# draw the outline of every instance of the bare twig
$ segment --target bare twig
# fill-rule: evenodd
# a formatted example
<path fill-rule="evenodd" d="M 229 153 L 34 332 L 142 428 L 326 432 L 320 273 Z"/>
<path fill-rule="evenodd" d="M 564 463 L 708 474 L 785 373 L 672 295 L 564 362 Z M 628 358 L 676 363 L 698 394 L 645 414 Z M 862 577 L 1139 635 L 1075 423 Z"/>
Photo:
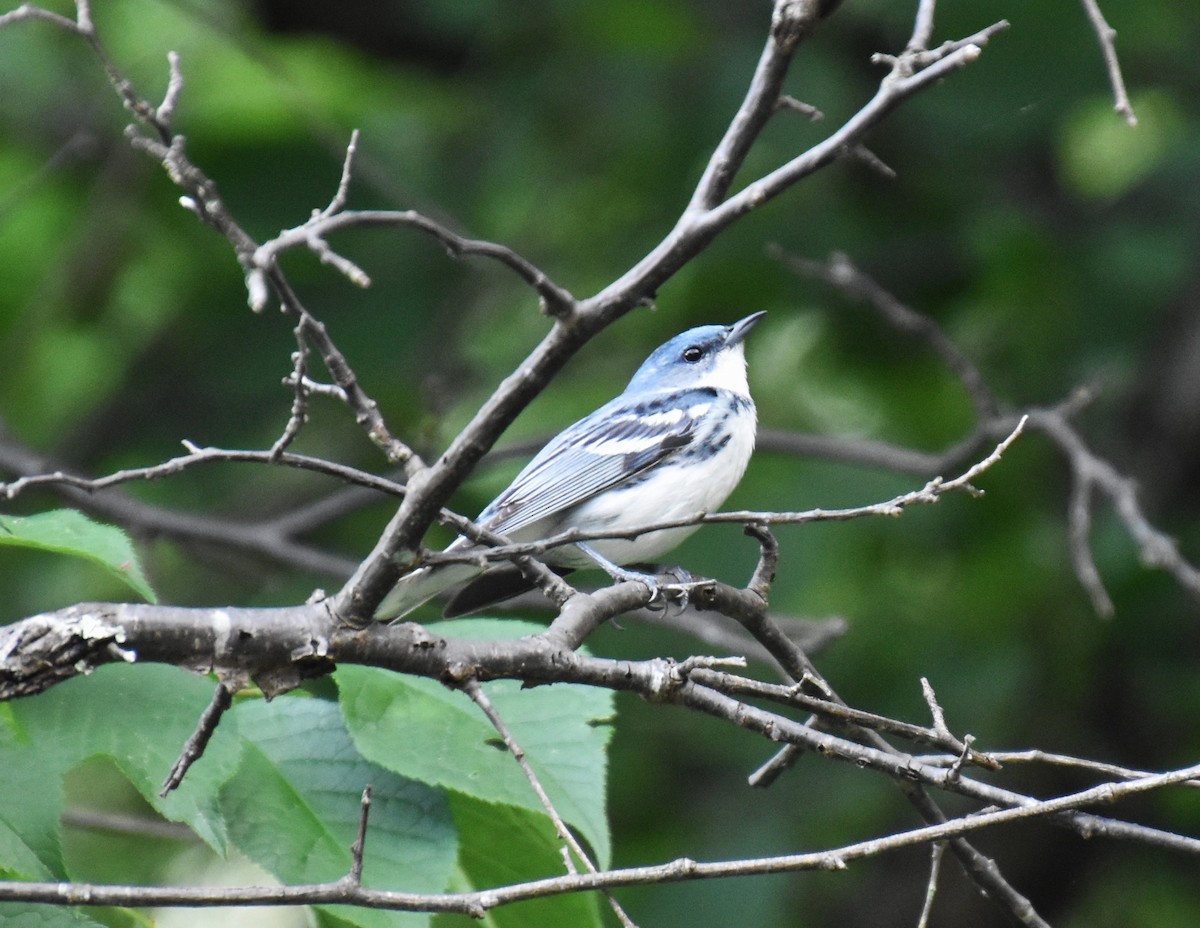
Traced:
<path fill-rule="evenodd" d="M 184 79 L 179 55 L 172 50 L 168 55 L 169 80 L 163 101 L 155 111 L 155 119 L 162 125 L 169 128 L 184 87 Z"/>
<path fill-rule="evenodd" d="M 1092 480 L 1081 473 L 1074 473 L 1067 510 L 1069 550 L 1073 567 L 1077 578 L 1091 600 L 1093 608 L 1101 618 L 1111 618 L 1115 612 L 1115 607 L 1105 587 L 1093 558 L 1090 543 L 1092 500 Z"/>
<path fill-rule="evenodd" d="M 941 869 L 941 864 L 946 846 L 945 842 L 935 842 L 931 847 L 931 859 L 930 870 L 924 902 L 916 928 L 927 928 L 931 914 Z"/>
<path fill-rule="evenodd" d="M 1106 615 L 1111 603 L 1099 582 L 1089 552 L 1079 553 L 1078 546 L 1086 543 L 1089 520 L 1087 511 L 1080 511 L 1096 493 L 1105 496 L 1137 546 L 1143 566 L 1164 568 L 1186 591 L 1200 599 L 1200 570 L 1180 554 L 1176 541 L 1154 526 L 1145 515 L 1138 500 L 1135 483 L 1089 449 L 1061 409 L 1031 411 L 1029 428 L 1044 435 L 1067 457 L 1076 484 L 1071 503 L 1072 560 L 1081 583 L 1088 592 L 1101 615 Z"/>
<path fill-rule="evenodd" d="M 945 722 L 944 711 L 937 700 L 936 695 L 927 678 L 921 677 L 920 681 L 922 689 L 922 693 L 930 712 L 934 725 L 934 731 L 940 734 L 949 735 L 950 731 Z"/>
<path fill-rule="evenodd" d="M 599 873 L 597 868 L 556 808 L 524 752 L 493 703 L 475 678 L 471 677 L 460 683 L 460 688 L 481 710 L 503 740 L 507 749 L 517 763 L 551 821 L 559 838 L 570 850 L 588 873 Z M 607 901 L 620 922 L 627 928 L 637 928 L 614 897 L 606 891 Z M 570 873 L 577 873 L 568 855 L 565 859 Z"/>
<path fill-rule="evenodd" d="M 0 28 L 22 20 L 43 20 L 68 31 L 82 35 L 79 22 L 29 3 L 25 3 L 16 9 L 0 15 Z"/>
<path fill-rule="evenodd" d="M 168 821 L 156 817 L 77 806 L 68 806 L 63 810 L 61 821 L 64 826 L 92 831 L 109 832 L 145 837 L 162 838 L 186 842 L 198 841 L 192 829 L 183 823 Z"/>
<path fill-rule="evenodd" d="M 1130 780 L 1152 775 L 1149 771 L 1052 752 L 1035 749 L 1016 751 L 989 751 L 986 756 L 999 764 L 1040 763 L 1110 776 Z M 952 755 L 919 758 L 923 763 L 938 764 L 950 766 L 956 761 Z M 1183 786 L 1200 789 L 1200 780 L 1192 780 L 1179 784 Z"/>
<path fill-rule="evenodd" d="M 412 451 L 390 434 L 374 400 L 363 391 L 354 372 L 321 323 L 310 314 L 274 261 L 261 264 L 255 261 L 258 245 L 236 220 L 218 191 L 215 183 L 188 158 L 184 137 L 173 133 L 170 122 L 184 84 L 178 55 L 169 55 L 169 80 L 162 106 L 155 107 L 140 95 L 109 55 L 95 29 L 88 1 L 76 0 L 76 22 L 26 6 L 19 10 L 24 15 L 12 18 L 42 18 L 85 38 L 120 98 L 136 120 L 125 132 L 132 146 L 159 160 L 170 178 L 183 192 L 181 203 L 228 240 L 244 270 L 252 308 L 260 310 L 265 306 L 268 289 L 274 289 L 287 313 L 313 341 L 336 383 L 345 391 L 346 399 L 370 438 L 383 450 L 392 462 L 405 465 L 411 474 L 424 465 Z M 349 154 L 332 205 L 337 203 L 348 182 L 346 175 L 351 158 Z"/>
<path fill-rule="evenodd" d="M 721 140 L 715 148 L 693 193 L 687 212 L 701 213 L 712 209 L 725 198 L 752 145 L 770 118 L 777 110 L 782 100 L 781 89 L 793 56 L 800 41 L 814 29 L 819 19 L 816 5 L 776 3 L 772 27 L 743 101 Z"/>
<path fill-rule="evenodd" d="M 124 525 L 140 538 L 166 536 L 181 542 L 214 545 L 243 551 L 311 573 L 337 578 L 349 576 L 358 562 L 295 540 L 301 529 L 290 526 L 285 517 L 254 523 L 170 509 L 143 502 L 114 489 L 120 483 L 171 476 L 176 466 L 183 470 L 191 466 L 229 459 L 208 450 L 150 467 L 120 471 L 106 477 L 88 478 L 62 470 L 55 462 L 20 445 L 0 432 L 0 467 L 25 475 L 0 486 L 0 498 L 11 498 L 36 487 L 52 489 L 64 499 L 83 510 Z M 403 486 L 324 461 L 285 456 L 284 465 L 302 467 L 373 487 L 374 492 L 403 493 Z M 266 463 L 270 453 L 261 452 L 261 463 Z"/>
<path fill-rule="evenodd" d="M 263 269 L 273 267 L 279 253 L 299 247 L 312 250 L 360 286 L 370 285 L 366 274 L 331 250 L 324 238 L 329 234 L 349 228 L 378 226 L 389 227 L 399 226 L 416 228 L 441 243 L 452 257 L 477 256 L 489 258 L 509 268 L 536 291 L 542 299 L 546 314 L 552 316 L 568 316 L 574 311 L 575 299 L 569 292 L 554 282 L 542 271 L 508 247 L 459 235 L 433 219 L 413 210 L 396 211 L 382 210 L 332 211 L 328 209 L 314 215 L 302 225 L 282 232 L 256 249 L 253 260 L 255 265 Z"/>
<path fill-rule="evenodd" d="M 286 312 L 299 323 L 303 323 L 305 335 L 317 349 L 334 382 L 343 390 L 345 402 L 354 413 L 356 421 L 366 432 L 369 439 L 385 453 L 390 463 L 403 467 L 410 477 L 426 465 L 412 449 L 392 435 L 379 411 L 377 402 L 364 391 L 348 361 L 329 336 L 325 326 L 308 311 L 278 266 L 274 265 L 263 273 L 279 297 Z M 247 261 L 252 260 L 243 254 Z"/>
<path fill-rule="evenodd" d="M 299 379 L 306 394 L 323 396 L 344 402 L 346 397 L 344 390 L 335 384 L 319 382 L 305 376 Z M 282 379 L 282 384 L 293 388 L 298 380 L 294 373 Z"/>
<path fill-rule="evenodd" d="M 738 621 L 771 653 L 785 673 L 802 687 L 813 686 L 821 697 L 842 705 L 846 704 L 822 677 L 807 655 L 777 629 L 767 618 L 765 589 L 739 594 L 715 585 L 697 591 L 709 595 L 714 606 Z M 960 835 L 950 840 L 950 848 L 967 876 L 995 900 L 1013 920 L 1030 928 L 1049 928 L 1028 899 L 1007 881 L 997 866 Z M 739 706 L 735 716 L 773 739 L 787 741 L 787 747 L 776 755 L 777 772 L 786 769 L 802 749 L 826 751 L 828 747 L 809 724 L 792 728 L 792 737 L 780 737 L 781 732 L 773 722 L 761 729 L 752 721 L 753 714 Z M 948 823 L 946 816 L 921 785 L 903 776 L 896 776 L 895 783 L 921 817 L 932 827 Z M 893 759 L 905 757 L 875 731 L 851 726 L 850 733 L 863 739 L 865 749 L 877 755 L 879 762 L 887 767 Z M 772 574 L 767 562 L 773 560 L 773 539 L 763 526 L 747 526 L 747 530 L 761 539 L 763 550 L 756 576 Z M 985 461 L 951 483 L 969 487 L 971 475 L 995 462 L 1021 431 L 1019 426 Z M 956 786 L 961 780 L 959 768 L 954 767 L 940 785 L 946 788 Z M 970 752 L 969 741 L 964 744 L 961 756 L 964 763 Z"/>
<path fill-rule="evenodd" d="M 650 699 L 665 700 L 692 708 L 778 741 L 806 746 L 830 758 L 883 773 L 903 785 L 922 783 L 966 795 L 991 806 L 1042 808 L 1040 801 L 925 764 L 908 755 L 851 742 L 734 700 L 690 680 L 663 687 L 672 674 L 662 661 L 630 662 L 588 657 L 551 646 L 551 635 L 497 642 L 437 638 L 417 626 L 375 627 L 363 630 L 339 627 L 321 603 L 301 609 L 216 609 L 210 622 L 199 624 L 205 610 L 127 605 L 76 607 L 21 622 L 0 631 L 0 698 L 12 687 L 25 693 L 63 676 L 41 679 L 57 669 L 79 674 L 95 664 L 116 659 L 108 649 L 114 639 L 144 660 L 196 660 L 198 654 L 208 654 L 215 667 L 256 669 L 297 667 L 297 672 L 311 674 L 336 663 L 367 663 L 444 680 L 468 666 L 480 680 L 508 675 L 529 683 L 573 682 L 639 692 Z M 1051 809 L 1054 821 L 1087 836 L 1106 835 L 1200 856 L 1200 840 L 1084 813 Z M 1173 784 L 1196 778 L 1190 769 L 1170 779 Z M 1130 781 L 1145 785 L 1166 783 L 1153 777 Z M 632 583 L 600 591 L 610 596 Z M 1117 795 L 1124 795 L 1125 784 L 1117 784 Z"/>
<path fill-rule="evenodd" d="M 928 50 L 933 35 L 936 0 L 920 0 L 914 22 L 914 28 L 910 39 L 906 47 L 906 51 L 917 52 Z"/>
<path fill-rule="evenodd" d="M 283 453 L 293 442 L 307 420 L 307 405 L 310 382 L 306 374 L 309 350 L 305 336 L 306 323 L 303 318 L 295 325 L 294 332 L 298 348 L 292 353 L 293 371 L 283 382 L 292 388 L 293 398 L 291 412 L 283 432 L 271 448 L 271 453 L 276 457 Z M 334 388 L 339 391 L 340 397 L 345 399 L 345 392 L 339 388 Z"/>
<path fill-rule="evenodd" d="M 935 478 L 920 488 L 878 503 L 840 509 L 817 509 L 800 512 L 775 512 L 744 510 L 715 513 L 698 513 L 690 517 L 656 522 L 618 532 L 568 530 L 535 542 L 499 545 L 483 551 L 430 553 L 425 559 L 426 564 L 475 563 L 481 558 L 491 561 L 509 560 L 518 555 L 541 555 L 555 548 L 584 541 L 617 538 L 629 538 L 655 531 L 704 524 L 738 524 L 768 526 L 807 524 L 817 522 L 839 522 L 874 516 L 897 517 L 912 506 L 933 504 L 946 494 L 958 491 L 980 494 L 971 482 L 996 464 L 1025 428 L 1026 417 L 1021 417 L 1005 437 L 990 453 L 954 479 Z"/>
<path fill-rule="evenodd" d="M 348 200 L 349 190 L 352 177 L 354 160 L 358 147 L 360 134 L 357 128 L 351 132 L 351 137 L 346 149 L 341 176 L 335 193 L 327 207 L 317 215 L 325 217 L 331 216 L 340 212 L 344 209 Z"/>
<path fill-rule="evenodd" d="M 806 692 L 807 681 L 786 685 L 770 684 L 724 673 L 702 671 L 691 675 L 697 682 L 730 696 L 755 697 L 797 707 L 813 713 L 832 725 L 860 727 L 885 734 L 896 735 L 917 743 L 938 746 L 954 755 L 965 756 L 973 763 L 988 769 L 999 769 L 1000 765 L 990 753 L 985 754 L 971 750 L 968 744 L 960 740 L 944 727 L 927 728 L 850 707 L 827 696 L 816 696 Z"/>
<path fill-rule="evenodd" d="M 820 122 L 825 118 L 823 112 L 817 107 L 785 94 L 779 97 L 775 105 L 777 110 L 788 110 L 800 114 L 812 122 Z"/>
<path fill-rule="evenodd" d="M 1200 599 L 1200 570 L 1180 554 L 1176 541 L 1150 523 L 1138 502 L 1135 483 L 1090 449 L 1069 420 L 1091 399 L 1091 391 L 1082 388 L 1054 407 L 1029 411 L 1027 429 L 1045 435 L 1068 460 L 1072 475 L 1072 492 L 1068 507 L 1069 550 L 1074 571 L 1099 616 L 1110 616 L 1115 609 L 1093 560 L 1089 540 L 1093 503 L 1097 495 L 1107 498 L 1137 546 L 1144 566 L 1166 569 L 1185 590 Z M 818 441 L 800 436 L 775 436 L 776 446 L 799 452 L 811 447 L 850 460 L 915 472 L 931 464 L 955 459 L 961 452 L 974 450 L 988 435 L 1011 428 L 1011 418 L 1001 413 L 998 402 L 980 371 L 933 322 L 903 303 L 841 255 L 834 254 L 826 263 L 785 256 L 775 248 L 773 253 L 798 273 L 825 281 L 876 310 L 890 325 L 918 336 L 958 378 L 971 397 L 979 422 L 974 433 L 942 456 L 925 456 L 883 446 Z"/>
<path fill-rule="evenodd" d="M 634 885 L 815 870 L 845 869 L 852 862 L 911 847 L 942 841 L 1000 825 L 1117 801 L 1122 798 L 1163 788 L 1200 775 L 1200 765 L 1119 784 L 1108 784 L 1023 806 L 991 811 L 859 842 L 823 852 L 707 863 L 683 859 L 662 865 L 570 874 L 474 892 L 434 894 L 406 893 L 369 889 L 340 880 L 332 883 L 282 887 L 159 887 L 27 882 L 0 882 L 0 901 L 131 906 L 159 906 L 182 905 L 193 907 L 241 905 L 322 904 L 338 903 L 401 911 L 454 912 L 480 917 L 491 909 L 523 900 Z"/>
<path fill-rule="evenodd" d="M 202 714 L 193 733 L 188 739 L 159 792 L 160 797 L 164 797 L 180 785 L 188 770 L 203 754 L 222 717 L 232 704 L 233 688 L 224 681 L 219 681 L 209 705 Z"/>
<path fill-rule="evenodd" d="M 1096 0 L 1080 0 L 1099 41 L 1114 98 L 1114 110 L 1123 117 L 1129 126 L 1137 126 L 1138 120 L 1128 96 L 1115 47 L 1116 31 L 1107 22 Z"/>
<path fill-rule="evenodd" d="M 62 471 L 30 474 L 7 483 L 0 483 L 0 495 L 12 499 L 29 489 L 37 487 L 68 487 L 92 493 L 130 482 L 156 480 L 176 475 L 194 467 L 214 463 L 243 462 L 280 465 L 316 472 L 398 497 L 405 494 L 405 485 L 343 465 L 321 459 L 290 453 L 275 455 L 270 450 L 262 451 L 210 448 L 202 448 L 185 441 L 188 453 L 151 466 L 125 469 L 103 477 L 89 478 Z"/>
<path fill-rule="evenodd" d="M 369 783 L 363 790 L 360 802 L 360 814 L 356 838 L 351 848 L 351 855 L 352 859 L 351 868 L 347 878 L 351 885 L 359 888 L 362 884 L 362 875 L 369 814 L 372 802 L 372 788 Z"/>
<path fill-rule="evenodd" d="M 977 367 L 954 343 L 932 319 L 909 307 L 853 264 L 846 254 L 835 253 L 825 262 L 787 255 L 777 246 L 771 246 L 768 253 L 798 274 L 827 283 L 853 299 L 864 303 L 878 314 L 880 318 L 895 329 L 919 339 L 959 379 L 971 400 L 977 416 L 985 422 L 1000 416 L 1000 404 Z"/>

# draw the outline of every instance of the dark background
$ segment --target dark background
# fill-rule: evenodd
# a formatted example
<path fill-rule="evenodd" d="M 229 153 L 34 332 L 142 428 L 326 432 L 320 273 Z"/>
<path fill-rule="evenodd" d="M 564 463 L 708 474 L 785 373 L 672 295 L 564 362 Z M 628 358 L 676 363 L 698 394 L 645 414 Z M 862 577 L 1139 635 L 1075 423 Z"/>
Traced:
<path fill-rule="evenodd" d="M 813 258 L 841 249 L 909 304 L 936 319 L 1013 409 L 1059 401 L 1081 384 L 1099 389 L 1079 424 L 1091 445 L 1137 482 L 1151 518 L 1200 560 L 1197 467 L 1200 432 L 1200 106 L 1200 7 L 1168 0 L 1106 0 L 1140 125 L 1131 130 L 1115 115 L 1098 45 L 1078 3 L 941 3 L 936 41 L 1012 20 L 976 63 L 895 112 L 867 143 L 898 175 L 891 181 L 853 161 L 835 164 L 734 227 L 660 291 L 655 311 L 637 310 L 590 344 L 510 431 L 512 441 L 547 435 L 617 393 L 650 348 L 686 326 L 771 312 L 749 343 L 751 380 L 764 426 L 943 449 L 972 428 L 963 388 L 922 349 L 821 285 L 797 277 L 767 255 L 767 243 Z M 669 230 L 743 93 L 764 40 L 769 5 L 722 1 L 343 3 L 115 0 L 95 12 L 112 54 L 147 97 L 162 94 L 168 48 L 180 53 L 187 83 L 175 123 L 239 220 L 260 239 L 303 220 L 332 196 L 351 128 L 363 132 L 352 206 L 420 209 L 469 234 L 511 245 L 581 297 L 613 281 Z M 268 447 L 288 419 L 291 330 L 275 309 L 254 316 L 228 245 L 185 211 L 157 166 L 127 146 L 119 104 L 81 42 L 34 23 L 0 32 L 0 409 L 9 437 L 92 474 L 154 463 L 180 452 L 180 439 L 227 447 Z M 1197 603 L 1163 572 L 1144 568 L 1122 524 L 1102 507 L 1092 531 L 1096 562 L 1117 607 L 1113 620 L 1099 620 L 1070 570 L 1065 520 L 1070 473 L 1050 445 L 1031 435 L 982 480 L 986 498 L 957 496 L 900 518 L 779 530 L 784 558 L 772 605 L 784 614 L 846 617 L 850 632 L 817 661 L 846 700 L 872 711 L 925 721 L 918 678 L 930 679 L 956 731 L 973 733 L 985 749 L 1040 747 L 1152 770 L 1196 761 L 1200 687 Z M 335 243 L 374 279 L 362 292 L 306 254 L 284 259 L 305 303 L 323 320 L 397 433 L 435 454 L 548 328 L 530 293 L 494 264 L 452 260 L 418 232 L 373 230 L 346 234 Z M 809 757 L 767 793 L 748 790 L 744 776 L 767 757 L 762 742 L 699 717 L 623 701 L 613 750 L 611 805 L 619 865 L 828 848 L 916 824 L 890 783 Z M 1200 907 L 1194 860 L 1031 824 L 979 836 L 978 844 L 1054 925 L 1197 925 Z M 641 924 L 885 925 L 914 925 L 925 890 L 925 849 L 854 865 L 849 871 L 631 890 L 622 895 Z M 823 124 L 781 115 L 753 151 L 743 181 L 805 149 L 857 110 L 884 72 L 868 56 L 904 47 L 915 3 L 851 1 L 799 52 L 787 89 L 826 113 Z M 165 602 L 292 603 L 337 580 L 161 538 L 145 540 L 146 568 Z M 876 502 L 922 481 L 838 463 L 759 453 L 731 507 L 796 510 Z M 313 476 L 231 465 L 133 489 L 143 500 L 239 519 L 274 513 L 331 489 Z M 71 561 L 4 551 L 0 590 L 8 620 L 83 599 L 129 595 Z M 382 472 L 384 462 L 342 408 L 319 398 L 297 449 Z M 677 554 L 691 570 L 743 582 L 757 551 L 733 526 L 705 529 Z M 1187 834 L 1200 830 L 1195 793 L 1176 790 L 1122 805 L 1121 814 Z M 989 925 L 999 920 L 948 860 L 933 923 Z M 392 507 L 384 501 L 329 525 L 315 539 L 352 558 L 367 553 Z M 599 654 L 687 656 L 705 647 L 667 634 L 629 628 L 596 637 Z M 1040 767 L 1006 771 L 1005 782 L 1042 796 L 1083 787 L 1087 778 Z M 513 463 L 480 471 L 455 503 L 472 515 L 512 476 Z M 18 512 L 55 505 L 33 496 Z"/>

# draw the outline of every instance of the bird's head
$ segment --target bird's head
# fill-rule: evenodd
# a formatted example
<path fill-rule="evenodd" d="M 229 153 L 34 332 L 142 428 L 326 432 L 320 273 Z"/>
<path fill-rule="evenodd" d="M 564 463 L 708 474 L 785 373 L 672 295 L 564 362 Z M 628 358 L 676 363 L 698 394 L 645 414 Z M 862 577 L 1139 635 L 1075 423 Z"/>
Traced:
<path fill-rule="evenodd" d="M 654 351 L 640 367 L 626 388 L 626 392 L 648 392 L 709 386 L 744 394 L 748 393 L 743 342 L 748 333 L 766 315 L 765 311 L 759 311 L 729 326 L 707 325 L 690 329 L 674 337 Z"/>

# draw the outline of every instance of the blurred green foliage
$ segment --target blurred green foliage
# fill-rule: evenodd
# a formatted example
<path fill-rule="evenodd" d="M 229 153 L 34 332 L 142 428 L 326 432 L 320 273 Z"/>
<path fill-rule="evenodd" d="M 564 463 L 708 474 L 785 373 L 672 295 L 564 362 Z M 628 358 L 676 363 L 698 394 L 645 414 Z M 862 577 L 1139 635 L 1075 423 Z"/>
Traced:
<path fill-rule="evenodd" d="M 1140 124 L 1131 130 L 1113 112 L 1099 49 L 1077 2 L 1029 3 L 940 3 L 936 40 L 967 34 L 1002 16 L 1013 23 L 975 63 L 897 111 L 868 142 L 898 176 L 890 181 L 855 162 L 837 163 L 731 229 L 658 293 L 656 310 L 637 310 L 591 343 L 509 432 L 513 441 L 547 435 L 616 393 L 648 350 L 685 326 L 771 310 L 747 349 L 763 424 L 941 449 L 971 428 L 962 388 L 920 348 L 820 285 L 796 277 L 766 255 L 766 242 L 817 259 L 839 249 L 948 331 L 1012 408 L 1055 402 L 1083 383 L 1100 389 L 1080 423 L 1090 443 L 1139 483 L 1151 517 L 1200 561 L 1200 313 L 1200 57 L 1200 7 L 1170 0 L 1104 0 Z M 111 53 L 148 98 L 164 92 L 167 50 L 180 52 L 186 84 L 175 123 L 241 223 L 260 238 L 302 221 L 332 196 L 351 129 L 363 131 L 352 206 L 421 209 L 472 235 L 509 244 L 580 296 L 615 279 L 669 230 L 744 90 L 764 39 L 768 7 L 721 0 L 588 3 L 572 0 L 294 4 L 273 0 L 109 0 L 95 14 Z M 0 30 L 0 326 L 3 435 L 92 474 L 165 460 L 186 440 L 223 446 L 268 447 L 288 419 L 291 330 L 275 311 L 252 315 L 231 249 L 178 205 L 178 191 L 122 137 L 127 117 L 83 43 L 37 22 Z M 955 497 L 905 518 L 780 530 L 784 558 L 772 605 L 783 613 L 847 616 L 851 630 L 819 663 L 845 698 L 870 710 L 924 720 L 918 677 L 930 678 L 955 730 L 972 732 L 984 748 L 1039 747 L 1152 769 L 1196 760 L 1200 646 L 1196 603 L 1163 573 L 1143 568 L 1124 528 L 1102 508 L 1092 534 L 1097 564 L 1118 608 L 1113 621 L 1097 620 L 1070 569 L 1064 520 L 1070 474 L 1050 446 L 1028 436 L 981 481 L 986 498 Z M 334 243 L 373 277 L 360 291 L 306 254 L 284 258 L 303 300 L 324 321 L 396 432 L 435 454 L 548 328 L 529 292 L 486 261 L 455 261 L 413 231 L 348 232 Z M 890 785 L 810 757 L 765 794 L 744 786 L 767 746 L 710 721 L 621 698 L 610 754 L 609 809 L 617 864 L 755 855 L 832 846 L 915 823 Z M 1200 921 L 1194 862 L 1031 825 L 981 836 L 979 845 L 1054 924 L 1190 926 Z M 640 924 L 912 925 L 922 905 L 928 856 L 916 850 L 831 873 L 640 889 L 621 895 Z M 827 114 L 823 124 L 781 114 L 753 150 L 743 181 L 803 150 L 862 105 L 882 73 L 868 56 L 904 47 L 915 3 L 850 2 L 799 52 L 787 90 Z M 149 579 L 167 603 L 292 603 L 340 578 L 303 575 L 255 558 L 140 538 Z M 129 490 L 155 504 L 243 520 L 278 513 L 333 489 L 316 477 L 231 465 Z M 841 464 L 760 454 L 729 505 L 780 510 L 874 502 L 919 482 Z M 123 586 L 47 554 L 1 552 L 0 585 L 7 620 L 84 599 L 127 597 Z M 297 449 L 380 471 L 384 463 L 341 407 L 317 397 Z M 743 581 L 756 550 L 731 527 L 698 533 L 677 555 L 691 570 Z M 367 552 L 392 507 L 383 501 L 320 530 L 312 540 L 353 557 Z M 934 910 L 934 925 L 1001 923 L 949 863 Z M 695 642 L 638 628 L 597 635 L 597 654 L 693 654 Z M 1168 794 L 1129 807 L 1135 819 L 1195 833 L 1200 815 L 1194 795 Z M 1005 772 L 1024 789 L 1046 795 L 1083 785 L 1080 776 L 1042 767 Z M 455 503 L 474 514 L 511 475 L 511 464 L 480 471 Z M 5 509 L 22 515 L 62 506 L 51 494 L 27 495 Z M 495 872 L 485 855 L 459 861 L 463 883 Z M 463 799 L 451 811 L 460 828 L 485 814 Z"/>

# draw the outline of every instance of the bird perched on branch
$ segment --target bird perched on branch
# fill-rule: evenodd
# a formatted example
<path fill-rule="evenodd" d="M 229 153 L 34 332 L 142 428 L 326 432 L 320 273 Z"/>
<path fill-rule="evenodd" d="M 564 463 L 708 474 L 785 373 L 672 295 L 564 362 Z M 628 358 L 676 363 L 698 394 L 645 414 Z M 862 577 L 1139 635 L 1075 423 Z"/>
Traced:
<path fill-rule="evenodd" d="M 742 477 L 754 448 L 757 416 L 747 383 L 744 339 L 766 313 L 757 312 L 729 326 L 707 325 L 684 331 L 655 350 L 640 367 L 622 394 L 561 432 L 541 450 L 476 520 L 481 527 L 518 543 L 545 539 L 567 530 L 625 535 L 642 527 L 710 512 L 722 504 Z M 458 616 L 531 588 L 511 563 L 485 570 L 474 563 L 445 563 L 420 567 L 401 578 L 376 611 L 377 619 L 401 618 L 432 597 L 467 580 L 474 580 L 452 599 L 445 614 Z M 653 578 L 618 566 L 651 562 L 677 546 L 699 526 L 691 525 L 559 546 L 540 555 L 541 560 L 559 570 L 599 566 L 617 580 L 639 579 L 658 592 Z M 482 548 L 461 536 L 445 552 L 468 553 Z"/>

